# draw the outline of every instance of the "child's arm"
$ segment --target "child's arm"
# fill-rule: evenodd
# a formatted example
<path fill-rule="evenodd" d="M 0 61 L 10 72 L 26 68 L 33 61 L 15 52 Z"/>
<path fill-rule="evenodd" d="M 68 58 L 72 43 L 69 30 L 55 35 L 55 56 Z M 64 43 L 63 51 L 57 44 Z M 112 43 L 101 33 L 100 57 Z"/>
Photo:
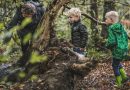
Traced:
<path fill-rule="evenodd" d="M 85 48 L 87 43 L 88 37 L 87 29 L 85 25 L 81 25 L 80 28 L 81 39 L 82 37 L 81 41 L 82 39 L 81 44 L 81 48 Z"/>
<path fill-rule="evenodd" d="M 116 46 L 116 38 L 111 28 L 108 30 L 108 37 L 106 45 L 107 48 L 111 49 Z"/>

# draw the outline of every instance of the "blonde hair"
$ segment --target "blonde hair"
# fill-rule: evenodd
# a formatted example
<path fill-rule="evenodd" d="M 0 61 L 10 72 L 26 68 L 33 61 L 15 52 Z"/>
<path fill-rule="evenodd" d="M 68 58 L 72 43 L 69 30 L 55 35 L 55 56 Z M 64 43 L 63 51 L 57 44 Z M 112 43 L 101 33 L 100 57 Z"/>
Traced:
<path fill-rule="evenodd" d="M 81 18 L 81 12 L 79 8 L 72 8 L 66 12 L 65 15 L 68 16 L 72 15 L 77 16 Z"/>
<path fill-rule="evenodd" d="M 114 23 L 117 23 L 119 20 L 119 16 L 118 12 L 114 11 L 110 11 L 106 13 L 105 17 L 108 18 L 112 19 Z"/>

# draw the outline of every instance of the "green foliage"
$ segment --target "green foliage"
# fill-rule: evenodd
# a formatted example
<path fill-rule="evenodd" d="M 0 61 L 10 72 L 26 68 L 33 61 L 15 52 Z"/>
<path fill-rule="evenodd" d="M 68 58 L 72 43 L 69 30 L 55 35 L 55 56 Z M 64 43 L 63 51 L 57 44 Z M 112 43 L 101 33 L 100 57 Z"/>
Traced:
<path fill-rule="evenodd" d="M 69 24 L 67 19 L 69 18 L 65 17 L 67 16 L 61 15 L 56 19 L 56 24 L 55 22 L 56 26 L 55 28 L 57 32 L 57 37 L 60 38 L 70 39 L 71 35 L 70 32 L 70 28 L 71 28 Z"/>
<path fill-rule="evenodd" d="M 9 61 L 9 56 L 5 55 L 7 56 L 0 55 L 0 62 L 5 62 Z"/>
<path fill-rule="evenodd" d="M 32 20 L 29 18 L 25 18 L 22 23 L 21 25 L 18 25 L 12 28 L 11 29 L 11 30 L 6 31 L 5 29 L 3 33 L 0 33 L 1 37 L 0 36 L 1 40 L 0 43 L 1 41 L 1 43 L 5 41 L 6 42 L 5 46 L 4 44 L 1 44 L 1 48 L 2 47 L 6 48 L 3 54 L 0 55 L 0 61 L 5 61 L 3 62 L 7 61 L 11 61 L 9 60 L 14 59 L 14 57 L 18 59 L 18 58 L 16 57 L 21 56 L 21 52 L 19 51 L 20 49 L 19 44 L 20 46 L 20 40 L 17 34 L 17 31 L 21 29 L 30 23 L 31 23 Z M 24 39 L 24 43 L 25 43 L 30 40 L 31 36 L 31 34 L 27 34 L 29 35 L 26 35 Z M 0 28 L 4 29 L 2 22 L 0 25 L 1 27 Z M 15 50 L 15 52 L 11 53 L 14 48 L 17 48 L 17 50 Z M 16 51 L 18 53 L 15 53 Z"/>
<path fill-rule="evenodd" d="M 35 63 L 39 63 L 47 60 L 47 56 L 45 55 L 39 55 L 38 52 L 32 52 L 31 58 L 30 59 L 30 63 L 34 64 Z"/>
<path fill-rule="evenodd" d="M 30 40 L 32 36 L 30 32 L 29 34 L 27 34 L 24 38 L 23 43 L 25 44 Z"/>
<path fill-rule="evenodd" d="M 15 13 L 16 9 L 16 6 L 19 6 L 21 2 L 22 1 L 17 0 L 15 0 L 19 2 L 13 3 L 11 2 L 14 0 L 1 0 L 0 3 L 0 39 L 0 47 L 6 50 L 0 56 L 0 62 L 7 62 L 14 61 L 18 60 L 21 55 L 21 49 L 19 45 L 20 45 L 20 40 L 17 35 L 17 30 L 19 30 L 26 26 L 27 24 L 31 23 L 32 20 L 29 18 L 25 18 L 27 19 L 23 20 L 22 24 L 14 27 L 10 30 L 5 33 L 1 31 L 5 29 L 4 26 L 5 25 L 10 21 Z M 98 32 L 92 31 L 91 24 L 91 20 L 83 16 L 82 17 L 82 22 L 87 26 L 87 30 L 89 34 L 87 52 L 87 56 L 91 58 L 94 58 L 99 60 L 109 58 L 111 57 L 111 53 L 108 51 L 102 51 L 98 49 L 98 48 L 94 46 L 94 39 L 96 39 L 97 43 L 104 42 L 106 41 L 100 37 L 101 30 L 102 28 L 101 26 L 97 24 Z M 61 11 L 58 15 L 59 15 L 56 19 L 54 23 L 54 28 L 56 31 L 58 39 L 59 38 L 63 38 L 68 40 L 68 42 L 71 38 L 71 30 L 70 24 L 69 24 L 67 19 L 68 19 L 64 14 L 63 16 L 62 10 Z M 90 8 L 92 3 L 91 4 L 91 0 L 73 0 L 67 5 L 70 7 L 78 7 L 85 13 L 89 15 L 91 10 Z M 130 13 L 129 6 L 121 4 L 122 3 L 126 4 L 130 4 L 129 0 L 118 0 L 116 4 L 116 9 L 119 13 L 121 18 L 130 19 L 130 18 L 126 18 L 126 15 L 128 15 L 129 17 Z M 31 58 L 30 59 L 30 63 L 35 64 L 33 63 L 38 63 L 46 61 L 48 59 L 47 55 L 39 55 L 39 53 L 37 52 L 32 52 Z M 97 5 L 98 3 L 98 17 L 95 18 L 101 21 L 102 21 L 103 17 L 103 12 L 105 7 L 103 7 L 104 1 L 105 0 L 98 0 Z M 4 41 L 3 37 L 13 37 L 7 44 L 3 45 L 2 41 Z M 32 35 L 31 34 L 27 34 L 24 39 L 24 43 L 27 43 L 32 37 Z M 41 31 L 38 27 L 37 31 L 38 31 L 34 36 L 34 38 L 38 38 L 43 31 Z M 41 0 L 46 7 L 52 0 Z M 21 72 L 20 71 L 19 76 L 22 78 L 24 78 L 26 74 L 27 73 Z M 37 76 L 35 75 L 34 74 L 31 78 L 32 81 L 37 79 Z M 12 52 L 13 48 L 17 48 L 18 49 L 14 51 L 16 52 Z M 64 11 L 67 11 L 69 9 L 64 9 Z M 95 34 L 93 36 L 93 32 L 97 34 Z M 8 2 L 5 2 L 6 1 Z M 95 38 L 92 38 L 93 37 Z"/>
<path fill-rule="evenodd" d="M 38 80 L 38 76 L 36 75 L 32 75 L 30 79 L 32 81 Z"/>
<path fill-rule="evenodd" d="M 19 75 L 20 78 L 24 78 L 26 75 L 26 73 L 24 72 L 20 72 Z"/>
<path fill-rule="evenodd" d="M 21 55 L 20 50 L 20 46 L 19 48 L 20 42 L 20 41 L 16 33 L 17 33 L 17 30 L 21 29 L 31 22 L 32 20 L 30 18 L 26 18 L 22 23 L 21 25 L 17 26 L 16 26 L 9 31 L 5 33 L 0 33 L 0 38 L 7 37 L 9 37 L 13 35 L 14 39 L 9 41 L 6 45 L 2 45 L 2 43 L 0 46 L 6 48 L 6 50 L 2 56 L 1 54 L 1 58 L 2 62 L 4 58 L 4 60 L 9 60 L 8 56 L 9 57 L 13 55 L 10 55 L 10 53 L 13 47 L 18 47 L 19 50 L 17 52 L 16 57 Z M 55 28 L 57 35 L 58 38 L 64 38 L 68 40 L 68 42 L 71 38 L 71 28 L 69 24 L 67 19 L 68 19 L 61 10 L 58 15 L 59 15 L 56 19 L 54 23 L 55 24 Z M 87 49 L 89 49 L 88 52 L 88 53 L 91 58 L 91 54 L 93 58 L 95 54 L 95 56 L 100 56 L 99 52 L 100 53 L 104 53 L 105 52 L 101 52 L 94 49 L 94 50 L 90 48 L 94 48 L 94 41 L 92 37 L 95 37 L 94 39 L 96 38 L 98 42 L 98 44 L 99 42 L 105 40 L 100 37 L 101 26 L 97 24 L 97 25 L 99 32 L 95 34 L 97 36 L 93 35 L 93 32 L 90 26 L 91 26 L 91 20 L 83 16 L 82 17 L 82 21 L 87 27 L 88 32 L 89 34 L 88 45 Z M 4 1 L 0 2 L 0 10 L 2 11 L 3 9 L 3 12 L 1 12 L 0 11 L 0 16 L 4 13 L 5 10 L 3 6 L 5 5 L 6 6 L 7 10 L 6 14 L 7 14 L 6 16 L 2 17 L 3 21 L 3 22 L 0 23 L 0 30 L 3 30 L 4 28 L 4 24 L 7 24 L 8 21 L 10 21 L 12 16 L 14 15 L 16 6 L 19 6 L 21 2 L 22 1 L 16 0 L 18 2 L 14 3 L 13 4 L 11 0 L 7 0 L 6 5 L 5 4 Z M 74 3 L 73 1 L 67 5 L 70 7 L 78 7 L 85 13 L 90 14 L 91 1 L 90 0 L 83 2 L 85 1 L 76 0 Z M 121 18 L 122 16 L 124 17 L 126 13 L 125 10 L 127 10 L 127 15 L 129 11 L 128 9 L 129 7 L 122 4 L 121 3 L 128 4 L 129 4 L 129 0 L 123 0 L 125 1 L 120 0 L 116 3 L 116 7 L 117 11 L 121 14 Z M 100 20 L 101 21 L 103 17 L 103 12 L 104 8 L 103 5 L 104 1 L 102 0 L 98 0 L 98 20 Z M 33 63 L 43 61 L 41 60 L 37 60 L 42 58 L 44 57 L 37 54 L 39 53 L 33 53 L 31 57 L 36 59 L 29 60 Z M 25 43 L 30 40 L 30 39 L 32 36 L 31 34 L 27 34 L 24 39 L 24 43 Z M 43 0 L 45 1 L 39 0 L 46 6 L 52 1 L 50 0 Z M 39 37 L 41 33 L 39 29 L 37 29 L 38 32 L 34 35 L 34 39 L 35 38 Z M 69 10 L 67 9 L 63 10 L 65 11 Z M 12 56 L 14 57 L 16 56 L 14 55 Z M 38 59 L 36 58 L 37 56 L 38 58 Z M 118 3 L 119 1 L 120 3 Z"/>
<path fill-rule="evenodd" d="M 105 51 L 100 51 L 96 48 L 90 48 L 86 51 L 88 52 L 87 55 L 89 58 L 93 58 L 97 60 L 103 60 L 108 59 L 112 57 L 111 52 L 109 50 Z"/>
<path fill-rule="evenodd" d="M 32 22 L 32 19 L 30 18 L 26 18 L 22 21 L 21 28 L 23 28 L 27 25 Z"/>
<path fill-rule="evenodd" d="M 0 30 L 3 30 L 4 28 L 4 23 L 1 22 L 0 25 Z"/>

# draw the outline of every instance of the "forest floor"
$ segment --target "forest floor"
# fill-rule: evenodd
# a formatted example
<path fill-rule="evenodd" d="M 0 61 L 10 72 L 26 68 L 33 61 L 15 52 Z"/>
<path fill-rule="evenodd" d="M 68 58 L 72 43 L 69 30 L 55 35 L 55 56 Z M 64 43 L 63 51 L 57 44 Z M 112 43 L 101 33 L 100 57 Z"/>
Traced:
<path fill-rule="evenodd" d="M 81 90 L 130 90 L 130 83 L 128 82 L 121 88 L 123 89 L 120 89 L 114 88 L 114 84 L 115 80 L 114 75 L 111 64 L 111 61 L 110 61 L 103 63 L 99 63 L 96 68 L 91 71 L 87 76 L 85 76 L 83 80 L 81 80 L 83 87 L 83 89 Z M 123 64 L 126 71 L 129 77 L 130 75 L 130 62 L 128 61 L 126 61 L 121 64 Z"/>
<path fill-rule="evenodd" d="M 12 85 L 0 85 L 0 90 L 130 90 L 130 82 L 128 82 L 120 89 L 115 88 L 114 85 L 115 79 L 111 64 L 112 63 L 110 59 L 108 60 L 103 60 L 102 62 L 98 62 L 92 69 L 88 70 L 88 73 L 84 76 L 81 78 L 75 75 L 74 76 L 69 73 L 63 70 L 67 68 L 68 68 L 67 65 L 68 62 L 75 59 L 75 57 L 68 56 L 68 54 L 64 54 L 62 53 L 55 57 L 56 59 L 57 60 L 52 60 L 54 61 L 50 63 L 51 69 L 50 69 L 46 72 L 40 75 L 39 73 L 37 76 L 38 77 L 32 77 L 37 79 L 35 80 L 29 80 L 19 83 L 18 82 Z M 129 77 L 130 77 L 130 61 L 124 61 L 122 63 Z M 61 87 L 60 89 L 46 89 L 44 88 L 48 88 L 47 83 L 48 83 L 53 86 L 54 85 Z M 62 88 L 62 86 L 64 87 L 68 87 L 69 89 Z M 56 78 L 52 77 L 55 76 Z M 73 79 L 75 80 L 70 80 Z M 62 59 L 61 57 L 62 55 Z M 75 78 L 76 76 L 76 80 Z M 91 60 L 90 61 L 91 63 Z"/>
<path fill-rule="evenodd" d="M 123 89 L 118 89 L 114 87 L 114 82 L 115 80 L 111 64 L 111 61 L 107 61 L 109 62 L 98 63 L 98 65 L 94 69 L 90 71 L 88 75 L 87 75 L 82 79 L 78 81 L 79 83 L 79 85 L 75 87 L 78 87 L 73 90 L 130 90 L 130 83 L 128 82 L 121 88 Z M 126 71 L 129 76 L 130 76 L 130 62 L 128 61 L 126 61 L 121 64 L 123 64 Z M 13 87 L 16 87 L 10 90 L 26 90 L 28 89 L 23 88 L 25 89 L 21 88 L 23 87 L 27 84 L 23 84 L 24 83 L 20 84 L 17 84 Z M 41 82 L 39 85 L 42 84 Z M 37 85 L 35 84 L 33 84 L 36 85 L 37 87 L 38 83 Z M 25 86 L 28 87 L 30 86 Z M 31 85 L 33 85 L 32 83 Z M 0 90 L 2 90 L 1 88 Z"/>

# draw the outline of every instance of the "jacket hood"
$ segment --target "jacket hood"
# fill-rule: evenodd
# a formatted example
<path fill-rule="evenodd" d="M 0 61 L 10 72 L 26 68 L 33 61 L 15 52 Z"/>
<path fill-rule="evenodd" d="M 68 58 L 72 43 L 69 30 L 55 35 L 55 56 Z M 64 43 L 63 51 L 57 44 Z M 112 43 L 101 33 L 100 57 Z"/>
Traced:
<path fill-rule="evenodd" d="M 122 32 L 124 29 L 123 25 L 120 23 L 114 23 L 116 24 L 112 24 L 110 27 L 114 32 L 118 33 L 122 33 Z"/>

